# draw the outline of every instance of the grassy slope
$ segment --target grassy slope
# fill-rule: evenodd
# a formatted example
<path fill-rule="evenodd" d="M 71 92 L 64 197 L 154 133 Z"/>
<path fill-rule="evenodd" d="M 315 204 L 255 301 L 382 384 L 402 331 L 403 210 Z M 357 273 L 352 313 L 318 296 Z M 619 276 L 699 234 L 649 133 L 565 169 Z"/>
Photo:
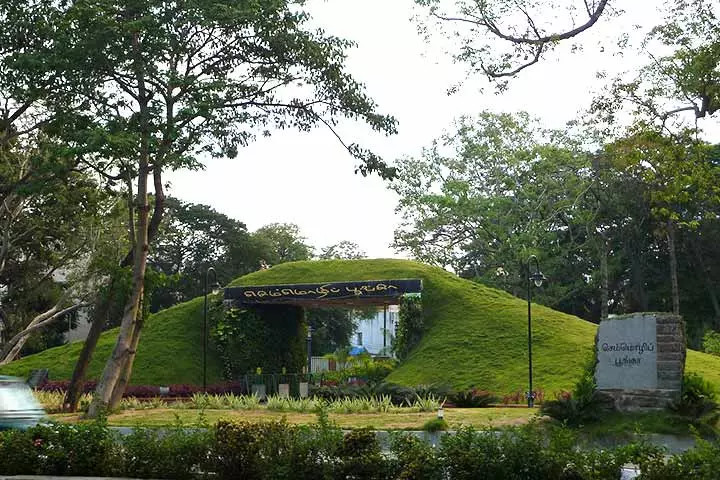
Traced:
<path fill-rule="evenodd" d="M 202 383 L 202 327 L 203 299 L 199 298 L 173 307 L 151 316 L 146 323 L 139 346 L 131 381 L 135 384 L 164 385 L 174 383 L 185 383 L 198 384 Z M 2 374 L 14 375 L 26 378 L 32 369 L 48 368 L 52 380 L 70 379 L 83 342 L 74 342 L 70 344 L 50 349 L 14 362 L 1 368 Z M 113 348 L 117 334 L 117 328 L 104 333 L 100 339 L 87 378 L 96 379 L 100 376 L 105 363 Z M 219 360 L 211 350 L 208 354 L 208 382 L 219 381 L 221 369 Z"/>
<path fill-rule="evenodd" d="M 460 279 L 441 269 L 403 260 L 344 261 L 301 262 L 281 265 L 240 278 L 233 285 L 297 283 L 406 278 L 422 278 L 424 283 L 423 302 L 427 318 L 428 332 L 407 361 L 391 375 L 388 380 L 411 385 L 445 381 L 457 386 L 475 385 L 501 394 L 527 389 L 527 307 L 525 302 L 503 292 Z M 202 317 L 202 299 L 197 299 L 154 315 L 149 319 L 140 346 L 132 382 L 138 384 L 199 383 L 201 362 L 200 332 Z M 533 305 L 533 347 L 535 385 L 549 393 L 571 387 L 591 352 L 596 328 L 593 324 L 539 305 Z M 81 344 L 71 344 L 20 360 L 0 369 L 0 373 L 26 376 L 32 368 L 51 368 L 51 378 L 69 378 Z M 698 372 L 716 385 L 720 385 L 720 358 L 688 351 L 687 370 Z M 107 332 L 100 343 L 90 376 L 96 378 L 114 342 L 114 332 Z M 211 379 L 218 379 L 220 370 L 218 359 L 211 354 L 208 371 Z"/>

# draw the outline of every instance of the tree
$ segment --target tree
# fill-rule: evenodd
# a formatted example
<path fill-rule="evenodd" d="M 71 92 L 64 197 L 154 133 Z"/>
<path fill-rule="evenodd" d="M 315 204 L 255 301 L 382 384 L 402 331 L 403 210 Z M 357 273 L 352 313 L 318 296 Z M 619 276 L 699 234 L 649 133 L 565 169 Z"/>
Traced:
<path fill-rule="evenodd" d="M 490 2 L 470 0 L 414 0 L 419 5 L 427 8 L 430 21 L 425 26 L 425 31 L 438 28 L 451 38 L 456 38 L 460 42 L 459 51 L 453 55 L 455 60 L 469 65 L 472 73 L 480 72 L 503 87 L 507 84 L 506 79 L 537 63 L 561 41 L 571 39 L 591 28 L 603 17 L 611 14 L 610 0 L 575 0 L 561 1 L 547 0 L 543 2 L 528 0 L 503 0 Z M 551 11 L 565 13 L 567 18 L 558 26 L 558 16 L 547 14 Z"/>
<path fill-rule="evenodd" d="M 268 264 L 271 265 L 295 261 L 308 260 L 312 258 L 312 247 L 306 243 L 306 238 L 301 235 L 299 228 L 296 224 L 280 223 L 273 223 L 260 228 L 252 234 L 252 238 L 256 243 L 261 252 L 264 252 L 267 257 L 262 259 Z"/>
<path fill-rule="evenodd" d="M 151 311 L 157 311 L 204 294 L 203 287 L 203 280 L 209 265 L 215 268 L 220 284 L 226 284 L 235 278 L 258 269 L 263 255 L 260 248 L 247 231 L 243 223 L 228 217 L 205 205 L 189 204 L 168 196 L 166 203 L 166 214 L 161 225 L 148 259 L 150 268 L 162 273 L 169 279 L 167 285 L 158 288 L 153 292 Z"/>
<path fill-rule="evenodd" d="M 226 2 L 221 5 L 204 2 L 143 0 L 130 4 L 110 0 L 74 2 L 67 10 L 68 24 L 79 27 L 75 34 L 83 40 L 93 39 L 103 56 L 92 65 L 104 83 L 89 97 L 94 127 L 86 130 L 78 143 L 95 147 L 90 152 L 102 151 L 110 162 L 94 162 L 99 171 L 134 188 L 129 220 L 133 238 L 133 286 L 120 326 L 117 343 L 101 377 L 89 414 L 95 417 L 101 409 L 118 401 L 130 374 L 142 326 L 139 314 L 150 241 L 160 224 L 164 207 L 162 173 L 168 169 L 197 167 L 196 155 L 203 153 L 232 157 L 258 133 L 269 135 L 272 127 L 307 130 L 320 123 L 333 130 L 340 116 L 363 121 L 379 132 L 395 133 L 395 119 L 376 113 L 374 103 L 365 95 L 360 84 L 343 71 L 344 51 L 352 43 L 305 29 L 308 15 L 288 2 Z M 345 145 L 349 152 L 362 160 L 357 170 L 364 174 L 376 172 L 389 177 L 393 172 L 376 155 L 355 145 Z M 150 218 L 148 199 L 150 174 L 155 188 L 153 214 Z M 93 162 L 97 155 L 87 155 Z"/>
<path fill-rule="evenodd" d="M 71 169 L 69 165 L 56 157 L 53 144 L 37 134 L 14 140 L 0 147 L 0 154 L 4 160 L 0 165 L 6 188 L 0 208 L 0 302 L 5 333 L 10 335 L 0 349 L 0 364 L 8 363 L 17 357 L 31 334 L 37 333 L 87 304 L 92 298 L 95 285 L 101 282 L 104 273 L 98 261 L 101 250 L 109 244 L 117 246 L 117 240 L 108 235 L 114 218 L 111 212 L 116 199 L 113 195 L 101 189 L 93 175 L 83 171 Z"/>
<path fill-rule="evenodd" d="M 359 245 L 353 242 L 347 241 L 341 241 L 341 242 L 322 248 L 318 258 L 322 260 L 337 259 L 341 259 L 350 260 L 367 258 L 366 253 L 360 249 Z"/>

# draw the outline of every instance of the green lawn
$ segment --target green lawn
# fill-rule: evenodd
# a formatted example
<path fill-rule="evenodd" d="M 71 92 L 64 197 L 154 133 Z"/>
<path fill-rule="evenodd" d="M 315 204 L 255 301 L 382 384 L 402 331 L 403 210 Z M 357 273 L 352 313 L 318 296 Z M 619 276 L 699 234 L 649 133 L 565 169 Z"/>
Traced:
<path fill-rule="evenodd" d="M 299 262 L 280 265 L 239 278 L 232 285 L 303 283 L 381 279 L 422 278 L 424 287 L 422 296 L 427 331 L 420 344 L 387 380 L 408 385 L 448 382 L 457 387 L 475 386 L 500 394 L 526 390 L 527 375 L 527 306 L 525 301 L 503 292 L 461 279 L 441 269 L 411 261 L 378 259 L 372 260 Z M 133 384 L 201 383 L 201 341 L 202 299 L 196 299 L 151 316 L 148 321 L 141 340 L 132 380 Z M 593 348 L 596 326 L 578 318 L 534 304 L 534 363 L 535 385 L 545 390 L 547 398 L 559 390 L 572 388 Z M 0 368 L 0 374 L 27 376 L 33 368 L 49 368 L 51 379 L 69 379 L 81 344 L 72 344 L 45 351 Z M 720 387 L 720 358 L 696 352 L 688 352 L 687 370 L 700 373 L 708 380 Z M 114 342 L 115 330 L 103 335 L 90 370 L 90 378 L 98 376 Z M 209 381 L 220 380 L 221 364 L 214 352 L 209 352 Z"/>
<path fill-rule="evenodd" d="M 140 425 L 152 427 L 168 426 L 174 424 L 178 418 L 187 426 L 196 426 L 201 423 L 215 424 L 220 420 L 228 420 L 257 422 L 285 419 L 291 424 L 311 424 L 317 422 L 317 415 L 312 413 L 278 412 L 261 408 L 253 410 L 205 410 L 202 414 L 197 410 L 159 409 L 137 410 L 125 410 L 108 418 L 108 423 L 113 426 L 133 426 Z M 463 425 L 479 428 L 491 428 L 525 423 L 538 413 L 536 409 L 518 408 L 485 408 L 481 409 L 445 409 L 445 419 L 452 430 Z M 436 418 L 436 412 L 424 413 L 385 413 L 345 414 L 329 413 L 329 419 L 342 428 L 353 428 L 370 427 L 380 430 L 421 430 L 426 421 Z M 68 422 L 81 421 L 77 415 L 65 414 L 51 415 L 54 420 Z"/>

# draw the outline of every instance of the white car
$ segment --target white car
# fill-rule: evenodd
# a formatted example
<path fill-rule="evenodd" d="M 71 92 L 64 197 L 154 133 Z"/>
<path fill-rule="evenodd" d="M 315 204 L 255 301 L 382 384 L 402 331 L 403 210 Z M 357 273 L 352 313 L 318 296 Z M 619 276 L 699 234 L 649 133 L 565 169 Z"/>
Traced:
<path fill-rule="evenodd" d="M 24 429 L 35 425 L 46 418 L 46 414 L 42 407 L 33 395 L 32 391 L 23 380 L 14 377 L 0 376 L 0 430 L 15 429 Z"/>

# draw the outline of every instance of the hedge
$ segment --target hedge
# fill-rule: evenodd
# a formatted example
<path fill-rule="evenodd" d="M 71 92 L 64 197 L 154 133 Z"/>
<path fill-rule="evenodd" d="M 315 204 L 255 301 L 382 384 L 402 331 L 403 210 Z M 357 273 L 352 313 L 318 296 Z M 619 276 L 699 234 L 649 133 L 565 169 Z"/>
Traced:
<path fill-rule="evenodd" d="M 14 430 L 0 433 L 0 475 L 117 476 L 138 478 L 181 479 L 203 478 L 261 480 L 279 479 L 362 480 L 416 479 L 421 480 L 470 480 L 497 479 L 540 480 L 591 480 L 620 479 L 622 465 L 633 463 L 643 468 L 642 480 L 689 478 L 702 480 L 716 479 L 720 460 L 720 442 L 699 442 L 698 447 L 681 455 L 668 458 L 662 449 L 642 444 L 607 450 L 582 450 L 577 448 L 577 439 L 572 432 L 564 428 L 547 431 L 535 424 L 503 431 L 478 431 L 468 428 L 443 436 L 437 448 L 409 434 L 399 433 L 392 434 L 388 452 L 382 450 L 373 431 L 362 429 L 344 433 L 329 422 L 321 412 L 319 424 L 308 426 L 289 425 L 285 421 L 261 423 L 237 423 L 221 422 L 213 428 L 188 429 L 179 424 L 169 429 L 159 430 L 140 428 L 123 437 L 101 422 L 75 425 L 65 424 L 40 425 L 25 431 Z"/>

